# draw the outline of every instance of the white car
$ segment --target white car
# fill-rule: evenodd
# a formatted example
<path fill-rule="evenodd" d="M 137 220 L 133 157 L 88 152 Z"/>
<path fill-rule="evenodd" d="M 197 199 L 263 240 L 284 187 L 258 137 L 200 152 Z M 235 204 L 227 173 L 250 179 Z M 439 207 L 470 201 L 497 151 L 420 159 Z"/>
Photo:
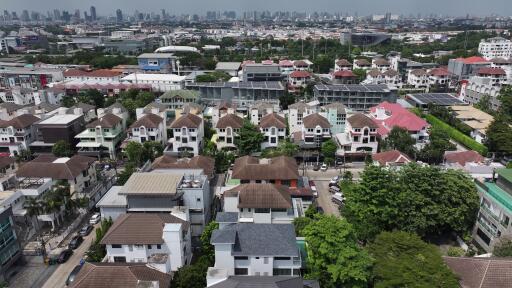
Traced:
<path fill-rule="evenodd" d="M 326 170 L 327 172 L 328 166 L 327 168 L 327 164 L 324 163 L 324 165 L 323 163 L 320 169 L 320 170 L 325 172 Z"/>
<path fill-rule="evenodd" d="M 92 216 L 90 219 L 89 223 L 93 225 L 99 223 L 101 219 L 100 215 L 101 214 L 97 213 L 93 215 Z"/>
<path fill-rule="evenodd" d="M 345 200 L 345 198 L 342 193 L 335 193 L 335 194 L 331 196 L 331 201 L 338 205 L 343 205 Z"/>

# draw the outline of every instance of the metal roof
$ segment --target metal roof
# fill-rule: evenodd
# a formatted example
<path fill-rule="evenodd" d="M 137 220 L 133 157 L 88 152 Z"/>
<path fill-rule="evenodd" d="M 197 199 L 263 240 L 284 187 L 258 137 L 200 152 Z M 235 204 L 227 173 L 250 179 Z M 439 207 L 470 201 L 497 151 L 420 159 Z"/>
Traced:
<path fill-rule="evenodd" d="M 147 173 L 133 173 L 129 179 L 125 184 L 122 189 L 119 193 L 121 195 L 172 195 L 176 194 L 177 187 L 183 176 L 178 174 L 168 173 L 154 173 L 151 172 Z"/>

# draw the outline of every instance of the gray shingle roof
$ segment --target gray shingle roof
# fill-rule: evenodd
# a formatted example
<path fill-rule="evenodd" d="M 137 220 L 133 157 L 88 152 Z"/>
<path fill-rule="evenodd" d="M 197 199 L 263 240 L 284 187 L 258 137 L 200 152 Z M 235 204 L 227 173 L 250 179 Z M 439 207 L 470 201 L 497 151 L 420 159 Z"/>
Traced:
<path fill-rule="evenodd" d="M 277 288 L 291 288 L 314 287 L 320 287 L 318 286 L 307 286 L 306 281 L 300 277 L 292 276 L 232 276 L 227 279 L 210 287 L 213 288 Z M 311 281 L 307 281 L 308 284 Z"/>
<path fill-rule="evenodd" d="M 238 213 L 236 212 L 219 212 L 216 214 L 216 218 L 215 221 L 219 223 L 236 223 L 238 220 Z"/>

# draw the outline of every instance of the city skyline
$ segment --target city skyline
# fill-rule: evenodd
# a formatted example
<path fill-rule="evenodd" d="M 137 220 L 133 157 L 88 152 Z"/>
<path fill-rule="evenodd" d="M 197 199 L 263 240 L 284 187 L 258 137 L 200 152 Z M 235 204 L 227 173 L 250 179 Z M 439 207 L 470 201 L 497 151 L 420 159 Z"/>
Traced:
<path fill-rule="evenodd" d="M 74 11 L 76 8 L 87 12 L 91 6 L 96 6 L 97 16 L 114 16 L 117 9 L 121 9 L 124 13 L 132 13 L 137 10 L 141 12 L 153 12 L 158 13 L 164 8 L 169 15 L 186 14 L 204 14 L 208 11 L 215 11 L 232 10 L 240 13 L 246 11 L 300 11 L 309 13 L 327 11 L 331 13 L 347 13 L 351 15 L 357 14 L 361 16 L 375 14 L 383 14 L 389 12 L 396 14 L 408 15 L 421 13 L 421 15 L 439 14 L 453 16 L 464 16 L 468 15 L 481 16 L 498 15 L 505 16 L 512 15 L 512 9 L 507 0 L 491 0 L 484 3 L 476 0 L 451 0 L 447 6 L 446 1 L 436 0 L 426 1 L 408 0 L 390 0 L 386 1 L 364 0 L 357 1 L 347 0 L 320 0 L 313 2 L 301 0 L 294 2 L 293 8 L 289 6 L 289 1 L 281 0 L 272 1 L 273 6 L 267 6 L 257 2 L 240 3 L 233 0 L 218 0 L 214 2 L 203 0 L 190 0 L 185 2 L 171 3 L 161 0 L 146 1 L 142 7 L 139 1 L 130 0 L 105 2 L 101 1 L 92 1 L 78 5 L 61 0 L 33 1 L 21 2 L 13 0 L 3 0 L 3 10 L 20 11 L 24 10 L 41 12 L 50 11 L 54 9 Z"/>

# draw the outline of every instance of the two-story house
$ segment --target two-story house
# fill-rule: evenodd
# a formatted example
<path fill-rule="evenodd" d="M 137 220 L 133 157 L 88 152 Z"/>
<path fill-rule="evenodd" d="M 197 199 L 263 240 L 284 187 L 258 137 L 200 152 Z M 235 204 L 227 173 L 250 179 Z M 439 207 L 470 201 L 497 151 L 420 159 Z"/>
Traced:
<path fill-rule="evenodd" d="M 29 144 L 36 140 L 36 131 L 33 124 L 39 121 L 40 119 L 30 114 L 23 114 L 6 121 L 0 120 L 0 153 L 9 153 L 11 157 L 18 155 L 21 151 L 29 149 Z"/>
<path fill-rule="evenodd" d="M 257 276 L 300 275 L 302 266 L 301 254 L 299 250 L 293 225 L 291 224 L 266 224 L 239 223 L 223 226 L 218 229 L 213 231 L 210 243 L 215 246 L 215 262 L 214 267 L 210 267 L 208 271 L 208 275 L 224 275 L 231 276 L 236 275 Z"/>
<path fill-rule="evenodd" d="M 366 155 L 366 153 L 372 154 L 377 152 L 378 146 L 378 135 L 377 130 L 379 127 L 371 118 L 361 113 L 356 113 L 347 119 L 345 133 L 337 134 L 335 138 L 340 149 L 339 154 L 347 156 L 354 155 L 354 156 L 361 155 Z"/>
<path fill-rule="evenodd" d="M 302 131 L 303 123 L 303 118 L 307 116 L 316 112 L 316 108 L 307 104 L 303 102 L 298 102 L 288 106 L 288 121 L 291 133 L 299 131 Z"/>
<path fill-rule="evenodd" d="M 152 112 L 148 113 L 142 112 L 145 109 L 137 110 L 137 120 L 129 126 L 128 133 L 128 141 L 134 141 L 142 144 L 147 141 L 155 141 L 160 143 L 165 144 L 167 140 L 167 129 L 165 119 L 167 119 L 161 116 L 165 116 L 165 112 L 159 113 L 157 108 L 151 109 Z"/>
<path fill-rule="evenodd" d="M 168 146 L 165 153 L 170 152 L 175 154 L 184 153 L 190 153 L 194 155 L 199 155 L 199 153 L 202 149 L 203 145 L 204 129 L 204 122 L 202 118 L 194 114 L 188 113 L 174 120 L 169 127 L 173 133 L 168 142 Z"/>
<path fill-rule="evenodd" d="M 296 160 L 291 157 L 281 156 L 268 159 L 262 159 L 250 156 L 244 156 L 236 159 L 233 168 L 231 178 L 240 180 L 240 183 L 244 184 L 249 183 L 269 183 L 286 186 L 292 188 L 298 188 L 298 180 L 300 177 Z"/>
<path fill-rule="evenodd" d="M 427 71 L 424 69 L 414 69 L 410 71 L 409 72 L 407 80 L 407 84 L 415 88 L 427 88 L 430 86 L 429 81 L 429 77 Z"/>
<path fill-rule="evenodd" d="M 477 188 L 480 199 L 480 208 L 473 232 L 473 238 L 482 248 L 488 252 L 492 252 L 494 245 L 498 242 L 500 237 L 512 236 L 512 227 L 510 219 L 512 218 L 512 169 L 496 169 L 497 179 L 480 179 L 476 180 Z"/>
<path fill-rule="evenodd" d="M 232 150 L 236 150 L 237 148 L 235 144 L 235 138 L 238 137 L 239 130 L 243 127 L 244 119 L 235 114 L 227 114 L 220 118 L 217 123 L 215 127 L 217 135 L 216 144 L 218 150 L 225 149 Z"/>
<path fill-rule="evenodd" d="M 382 73 L 392 68 L 390 62 L 383 58 L 376 58 L 372 60 L 372 68 L 377 69 Z"/>
<path fill-rule="evenodd" d="M 354 65 L 347 60 L 345 59 L 338 59 L 336 60 L 335 61 L 335 67 L 334 71 L 348 70 L 352 70 L 353 66 Z"/>
<path fill-rule="evenodd" d="M 429 84 L 431 86 L 445 86 L 449 85 L 450 81 L 450 74 L 447 69 L 443 68 L 433 68 L 428 72 Z"/>
<path fill-rule="evenodd" d="M 308 148 L 316 148 L 321 147 L 322 143 L 327 140 L 331 138 L 331 125 L 327 119 L 318 113 L 314 113 L 304 117 L 303 122 L 303 127 L 302 131 L 300 135 L 301 137 L 299 142 L 301 147 Z M 299 140 L 298 136 L 295 136 L 295 141 Z"/>
<path fill-rule="evenodd" d="M 189 223 L 185 217 L 181 218 L 169 213 L 128 213 L 118 217 L 102 239 L 100 243 L 106 246 L 106 258 L 107 262 L 123 263 L 148 263 L 164 273 L 176 272 L 180 267 L 190 264 L 192 257 L 190 227 Z"/>
<path fill-rule="evenodd" d="M 86 129 L 81 133 L 75 136 L 80 142 L 75 146 L 79 148 L 78 153 L 85 156 L 92 156 L 100 158 L 103 156 L 107 156 L 113 159 L 116 158 L 121 143 L 124 138 L 123 119 L 120 117 L 110 113 L 108 113 L 86 125 Z"/>
<path fill-rule="evenodd" d="M 353 62 L 353 67 L 354 71 L 356 69 L 368 70 L 371 69 L 372 65 L 368 60 L 364 59 L 358 59 Z"/>
<path fill-rule="evenodd" d="M 357 82 L 357 76 L 350 70 L 340 70 L 333 72 L 331 75 L 331 83 L 336 84 L 356 84 Z"/>
<path fill-rule="evenodd" d="M 276 113 L 272 113 L 266 115 L 262 117 L 260 121 L 259 128 L 261 132 L 264 136 L 264 140 L 261 144 L 261 149 L 272 148 L 277 147 L 280 141 L 282 141 L 287 137 L 286 130 L 286 122 L 285 118 L 281 116 Z"/>
<path fill-rule="evenodd" d="M 288 76 L 288 91 L 292 93 L 298 93 L 302 90 L 301 89 L 305 88 L 312 78 L 312 74 L 307 71 L 292 71 Z"/>

